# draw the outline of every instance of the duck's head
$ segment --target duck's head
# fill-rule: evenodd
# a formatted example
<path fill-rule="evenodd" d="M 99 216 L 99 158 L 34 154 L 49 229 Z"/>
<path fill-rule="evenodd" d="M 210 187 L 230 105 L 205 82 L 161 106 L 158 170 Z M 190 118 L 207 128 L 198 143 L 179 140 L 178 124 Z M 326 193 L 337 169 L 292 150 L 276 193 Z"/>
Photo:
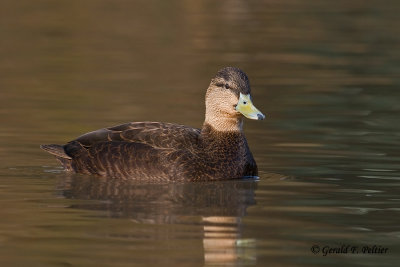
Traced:
<path fill-rule="evenodd" d="M 218 71 L 217 75 L 212 79 L 206 94 L 206 117 L 205 122 L 209 124 L 218 130 L 224 131 L 241 130 L 242 128 L 242 120 L 243 116 L 254 120 L 262 120 L 266 117 L 256 108 L 252 102 L 251 91 L 249 80 L 246 74 L 240 69 L 233 67 L 226 67 Z"/>

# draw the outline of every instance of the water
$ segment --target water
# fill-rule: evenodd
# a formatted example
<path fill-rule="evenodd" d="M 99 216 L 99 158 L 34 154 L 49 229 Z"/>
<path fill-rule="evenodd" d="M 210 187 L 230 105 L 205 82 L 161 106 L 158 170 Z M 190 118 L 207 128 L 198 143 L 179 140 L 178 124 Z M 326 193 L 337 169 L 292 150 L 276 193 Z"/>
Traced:
<path fill-rule="evenodd" d="M 1 266 L 133 266 L 153 265 L 174 266 L 251 265 L 264 266 L 397 266 L 399 259 L 399 244 L 400 116 L 400 21 L 398 17 L 400 6 L 396 1 L 278 1 L 200 1 L 89 1 L 3 1 L 0 16 L 0 127 L 0 262 Z M 218 69 L 229 65 L 238 66 L 246 71 L 252 83 L 254 103 L 268 117 L 264 122 L 245 121 L 245 132 L 260 170 L 260 179 L 209 183 L 140 184 L 65 174 L 53 158 L 38 148 L 40 143 L 64 143 L 85 132 L 130 121 L 150 120 L 172 122 L 200 127 L 204 114 L 204 94 L 210 79 Z"/>

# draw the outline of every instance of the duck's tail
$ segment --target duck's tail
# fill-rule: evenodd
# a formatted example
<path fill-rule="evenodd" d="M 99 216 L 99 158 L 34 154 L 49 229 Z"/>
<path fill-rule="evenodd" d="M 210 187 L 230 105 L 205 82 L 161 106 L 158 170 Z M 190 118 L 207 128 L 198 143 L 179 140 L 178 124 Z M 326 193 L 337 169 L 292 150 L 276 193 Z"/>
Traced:
<path fill-rule="evenodd" d="M 67 171 L 72 171 L 71 160 L 73 159 L 68 155 L 67 155 L 64 149 L 64 146 L 55 144 L 51 144 L 47 145 L 40 145 L 40 148 L 51 154 L 55 156 L 56 158 L 63 166 Z"/>
<path fill-rule="evenodd" d="M 40 145 L 40 148 L 57 157 L 57 158 L 72 159 L 71 157 L 67 155 L 64 149 L 64 146 L 55 144 L 50 144 L 48 145 Z"/>

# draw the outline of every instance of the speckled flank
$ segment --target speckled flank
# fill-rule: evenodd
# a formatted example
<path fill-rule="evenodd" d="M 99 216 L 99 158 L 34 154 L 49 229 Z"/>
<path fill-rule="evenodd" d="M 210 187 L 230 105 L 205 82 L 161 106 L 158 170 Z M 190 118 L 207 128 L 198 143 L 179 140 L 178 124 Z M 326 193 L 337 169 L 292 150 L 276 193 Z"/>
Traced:
<path fill-rule="evenodd" d="M 54 155 L 68 171 L 126 179 L 144 180 L 148 181 L 183 180 L 199 181 L 204 180 L 218 180 L 238 178 L 245 176 L 257 176 L 257 167 L 249 148 L 241 127 L 236 127 L 234 131 L 220 131 L 206 121 L 201 130 L 181 125 L 156 122 L 134 122 L 95 131 L 83 135 L 63 146 L 59 145 L 43 145 L 41 148 Z M 241 70 L 234 68 L 220 71 L 214 79 L 223 77 L 229 79 L 231 85 L 249 86 L 247 77 Z M 235 119 L 240 117 L 232 104 L 229 111 Z M 244 89 L 237 88 L 234 90 L 248 92 L 250 88 Z M 222 116 L 220 120 L 233 120 Z M 212 90 L 214 86 L 212 82 L 208 91 Z M 241 124 L 241 118 L 234 120 Z"/>

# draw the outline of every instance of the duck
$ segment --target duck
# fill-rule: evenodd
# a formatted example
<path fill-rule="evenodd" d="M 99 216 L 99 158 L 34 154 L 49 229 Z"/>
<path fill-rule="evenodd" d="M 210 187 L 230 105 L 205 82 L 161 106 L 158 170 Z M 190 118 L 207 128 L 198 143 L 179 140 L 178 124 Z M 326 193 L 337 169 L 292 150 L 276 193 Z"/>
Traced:
<path fill-rule="evenodd" d="M 86 133 L 63 145 L 53 144 L 41 145 L 40 148 L 53 155 L 61 164 L 67 172 L 130 180 L 163 182 L 164 181 L 212 181 L 236 179 L 247 177 L 258 177 L 258 168 L 250 149 L 243 130 L 243 121 L 245 117 L 254 120 L 262 120 L 266 117 L 253 104 L 249 79 L 245 72 L 235 67 L 226 67 L 219 70 L 211 80 L 205 96 L 205 119 L 201 128 L 194 128 L 178 124 L 146 121 L 142 122 L 131 122 Z"/>

